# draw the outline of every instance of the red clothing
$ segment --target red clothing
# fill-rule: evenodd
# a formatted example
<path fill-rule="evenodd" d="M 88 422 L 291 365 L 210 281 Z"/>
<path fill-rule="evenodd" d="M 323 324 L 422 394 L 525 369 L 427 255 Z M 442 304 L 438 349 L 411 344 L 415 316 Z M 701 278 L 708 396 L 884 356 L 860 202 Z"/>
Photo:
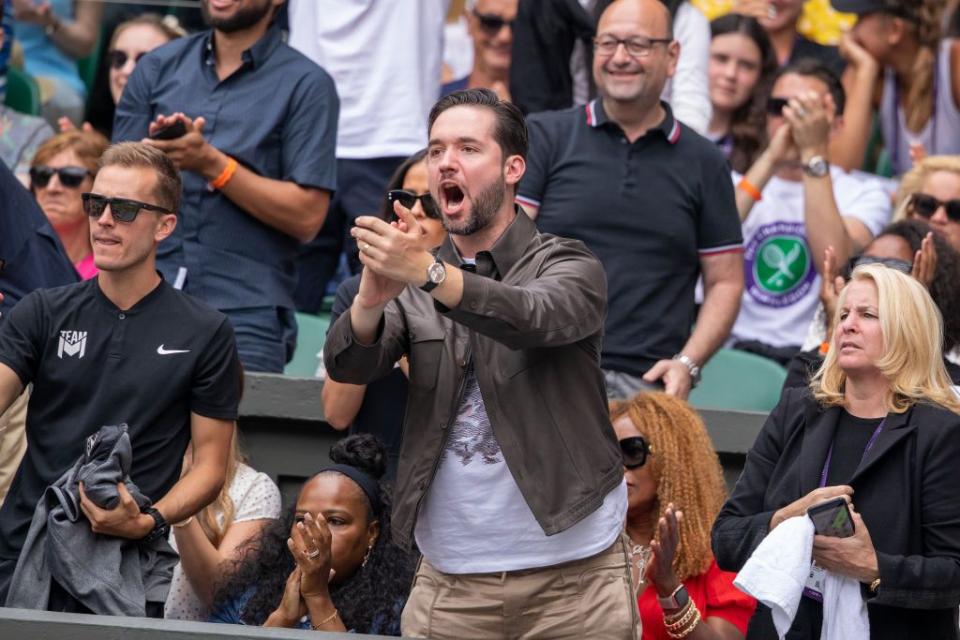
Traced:
<path fill-rule="evenodd" d="M 714 560 L 705 573 L 684 581 L 688 593 L 698 608 L 703 620 L 712 617 L 717 617 L 728 621 L 745 634 L 750 619 L 754 613 L 756 602 L 753 598 L 741 592 L 733 586 L 734 573 L 721 571 Z M 638 605 L 642 623 L 642 640 L 670 640 L 663 623 L 663 613 L 658 601 L 655 589 L 649 585 L 638 598 Z"/>

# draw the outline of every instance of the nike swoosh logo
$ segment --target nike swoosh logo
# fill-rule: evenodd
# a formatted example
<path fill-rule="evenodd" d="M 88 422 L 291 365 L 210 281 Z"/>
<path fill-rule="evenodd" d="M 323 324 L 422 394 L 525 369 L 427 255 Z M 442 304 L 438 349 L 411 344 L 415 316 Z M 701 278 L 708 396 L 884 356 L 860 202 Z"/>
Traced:
<path fill-rule="evenodd" d="M 189 353 L 190 350 L 165 349 L 162 343 L 157 349 L 157 354 L 161 355 L 178 354 Z"/>

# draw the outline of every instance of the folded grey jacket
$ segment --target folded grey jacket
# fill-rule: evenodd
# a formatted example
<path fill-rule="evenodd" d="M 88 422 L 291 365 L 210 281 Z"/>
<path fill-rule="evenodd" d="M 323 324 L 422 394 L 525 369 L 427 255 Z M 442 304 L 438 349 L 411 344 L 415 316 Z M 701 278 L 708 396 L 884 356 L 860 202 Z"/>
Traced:
<path fill-rule="evenodd" d="M 82 481 L 87 498 L 102 508 L 111 509 L 119 503 L 117 484 L 123 482 L 141 509 L 151 503 L 129 479 L 132 457 L 132 448 L 126 424 L 104 426 L 87 440 L 84 453 L 73 466 L 45 491 L 39 502 L 16 567 L 5 604 L 10 607 L 44 610 L 48 606 L 51 580 L 56 580 L 68 594 L 95 613 L 106 615 L 145 616 L 147 602 L 163 603 L 166 599 L 173 569 L 179 557 L 164 538 L 147 543 L 94 533 L 80 508 L 78 484 Z"/>

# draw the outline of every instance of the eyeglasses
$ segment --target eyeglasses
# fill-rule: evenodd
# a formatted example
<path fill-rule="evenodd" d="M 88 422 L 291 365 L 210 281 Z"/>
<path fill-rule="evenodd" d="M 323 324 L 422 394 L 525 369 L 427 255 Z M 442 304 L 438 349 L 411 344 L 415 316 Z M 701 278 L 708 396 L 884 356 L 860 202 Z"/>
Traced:
<path fill-rule="evenodd" d="M 789 99 L 780 97 L 769 97 L 766 103 L 766 110 L 769 115 L 781 116 L 784 108 L 788 105 Z"/>
<path fill-rule="evenodd" d="M 174 213 L 169 210 L 159 206 L 130 199 L 120 198 L 112 198 L 93 193 L 86 192 L 82 194 L 82 202 L 85 213 L 91 218 L 99 218 L 109 203 L 112 217 L 118 222 L 129 223 L 134 221 L 141 209 L 163 213 Z"/>
<path fill-rule="evenodd" d="M 929 219 L 938 211 L 941 206 L 945 208 L 946 215 L 952 222 L 960 222 L 960 199 L 953 199 L 946 201 L 942 201 L 930 195 L 922 193 L 916 193 L 911 196 L 910 205 L 911 211 L 922 218 Z"/>
<path fill-rule="evenodd" d="M 55 173 L 58 175 L 61 185 L 66 188 L 75 188 L 79 187 L 87 176 L 93 173 L 84 167 L 76 166 L 71 166 L 56 168 L 42 165 L 29 168 L 29 173 L 31 181 L 31 185 L 36 188 L 46 188 Z"/>
<path fill-rule="evenodd" d="M 110 67 L 115 70 L 118 70 L 125 66 L 130 57 L 130 56 L 127 52 L 120 50 L 109 50 L 106 55 L 106 59 Z M 134 58 L 135 63 L 139 63 L 140 59 L 148 52 L 139 52 Z"/>
<path fill-rule="evenodd" d="M 623 460 L 623 465 L 628 469 L 633 469 L 641 467 L 646 463 L 648 455 L 652 454 L 652 448 L 643 436 L 635 436 L 619 440 L 620 447 Z"/>
<path fill-rule="evenodd" d="M 623 44 L 627 52 L 631 57 L 640 58 L 649 56 L 655 44 L 668 44 L 672 42 L 672 39 L 666 38 L 648 38 L 641 36 L 635 36 L 628 39 L 621 39 L 610 36 L 604 36 L 594 41 L 594 50 L 597 55 L 605 57 L 613 56 L 616 52 L 620 44 Z"/>
<path fill-rule="evenodd" d="M 418 195 L 406 190 L 392 190 L 387 193 L 387 199 L 391 204 L 395 201 L 399 201 L 402 206 L 411 210 L 419 199 L 422 203 L 424 213 L 428 218 L 435 219 L 441 219 L 440 211 L 430 193 L 425 193 Z"/>
<path fill-rule="evenodd" d="M 478 20 L 480 28 L 489 35 L 496 35 L 505 26 L 512 29 L 512 25 L 514 24 L 515 20 L 507 20 L 496 14 L 484 14 L 474 11 L 474 15 Z"/>

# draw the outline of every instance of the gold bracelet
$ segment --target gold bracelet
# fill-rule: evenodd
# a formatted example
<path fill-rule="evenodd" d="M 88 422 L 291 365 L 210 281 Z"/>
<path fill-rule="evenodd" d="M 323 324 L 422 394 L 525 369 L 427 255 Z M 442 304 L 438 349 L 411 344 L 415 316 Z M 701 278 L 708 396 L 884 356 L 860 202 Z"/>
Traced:
<path fill-rule="evenodd" d="M 673 631 L 668 628 L 667 632 L 670 637 L 675 640 L 681 640 L 694 631 L 701 620 L 700 614 L 697 608 L 694 607 L 695 614 L 691 620 L 685 628 L 679 631 Z"/>
<path fill-rule="evenodd" d="M 869 588 L 870 593 L 875 595 L 879 589 L 882 579 L 878 578 L 870 583 Z"/>
<path fill-rule="evenodd" d="M 329 622 L 340 615 L 337 609 L 334 609 L 334 612 L 329 616 L 320 622 L 316 624 L 311 624 L 312 630 L 319 630 L 319 628 Z"/>
<path fill-rule="evenodd" d="M 668 623 L 665 622 L 665 627 L 668 632 L 677 632 L 683 629 L 695 616 L 699 615 L 699 611 L 695 605 L 692 605 L 685 613 L 681 619 Z"/>
<path fill-rule="evenodd" d="M 175 528 L 182 528 L 186 526 L 192 522 L 195 516 L 191 516 L 186 519 L 180 522 L 170 525 Z"/>

